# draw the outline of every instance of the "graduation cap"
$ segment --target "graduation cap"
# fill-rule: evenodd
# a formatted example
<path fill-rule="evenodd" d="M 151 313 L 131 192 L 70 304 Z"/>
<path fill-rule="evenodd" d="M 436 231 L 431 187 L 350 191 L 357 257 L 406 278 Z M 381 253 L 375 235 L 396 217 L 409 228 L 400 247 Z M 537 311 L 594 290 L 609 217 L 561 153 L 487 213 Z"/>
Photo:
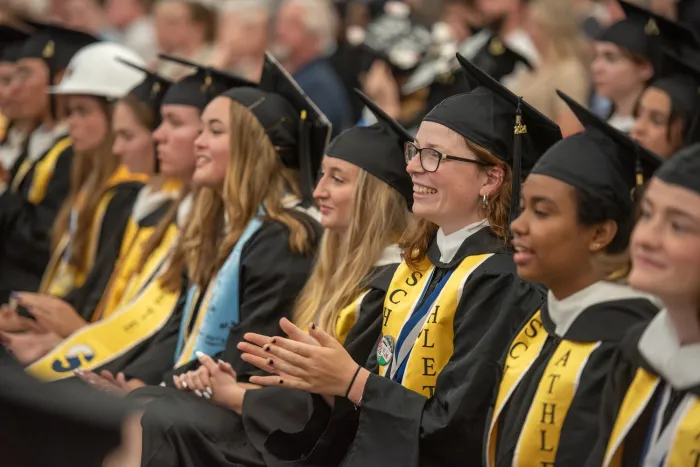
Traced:
<path fill-rule="evenodd" d="M 151 110 L 153 117 L 153 124 L 151 130 L 154 131 L 162 122 L 160 108 L 164 98 L 172 83 L 171 81 L 139 65 L 124 59 L 118 57 L 116 60 L 125 65 L 145 73 L 145 77 L 143 81 L 132 89 L 128 94 L 144 104 Z M 154 162 L 154 169 L 155 173 L 160 173 L 160 159 L 156 156 Z"/>
<path fill-rule="evenodd" d="M 261 81 L 257 89 L 248 87 L 232 89 L 224 94 L 248 108 L 256 117 L 265 129 L 267 134 L 285 165 L 299 170 L 305 202 L 313 201 L 313 192 L 324 151 L 329 141 L 332 127 L 327 118 L 307 96 L 292 77 L 268 51 L 265 57 Z"/>
<path fill-rule="evenodd" d="M 445 100 L 431 111 L 423 120 L 434 122 L 446 126 L 489 152 L 512 167 L 513 175 L 510 212 L 511 220 L 518 215 L 520 199 L 520 187 L 523 179 L 529 172 L 541 155 L 562 138 L 559 126 L 460 55 L 456 55 L 466 76 L 470 92 L 453 96 Z"/>
<path fill-rule="evenodd" d="M 584 132 L 568 137 L 555 145 L 543 155 L 531 172 L 550 176 L 582 190 L 600 202 L 608 211 L 626 213 L 633 210 L 633 195 L 636 189 L 652 176 L 662 162 L 661 158 L 648 150 L 586 109 L 561 91 L 557 91 L 585 128 Z"/>
<path fill-rule="evenodd" d="M 0 413 L 4 422 L 0 425 L 0 451 L 3 457 L 3 465 L 30 467 L 55 467 L 67 465 L 74 467 L 87 467 L 101 464 L 105 456 L 118 447 L 121 440 L 121 426 L 128 414 L 136 409 L 130 403 L 91 390 L 83 385 L 57 386 L 43 384 L 29 376 L 8 354 L 4 348 L 0 348 Z"/>
<path fill-rule="evenodd" d="M 49 85 L 53 85 L 56 75 L 66 68 L 74 55 L 81 49 L 86 46 L 99 41 L 96 37 L 88 33 L 67 28 L 53 24 L 43 23 L 32 21 L 25 22 L 36 30 L 22 45 L 16 55 L 16 60 L 35 58 L 43 60 L 49 71 Z M 56 119 L 56 109 L 55 96 L 51 95 L 49 103 L 51 115 Z"/>
<path fill-rule="evenodd" d="M 25 42 L 18 53 L 18 59 L 29 58 L 38 58 L 45 61 L 53 76 L 67 67 L 71 59 L 79 50 L 88 45 L 100 40 L 88 33 L 52 24 L 30 21 L 26 22 L 36 30 Z"/>
<path fill-rule="evenodd" d="M 679 186 L 694 192 L 700 195 L 700 144 L 694 144 L 684 148 L 668 159 L 654 175 L 657 178 L 667 183 Z"/>
<path fill-rule="evenodd" d="M 194 73 L 185 77 L 177 83 L 172 84 L 162 98 L 161 105 L 181 105 L 195 107 L 201 111 L 216 97 L 229 89 L 236 87 L 256 87 L 255 83 L 239 77 L 202 65 L 181 58 L 160 54 L 160 59 L 191 67 L 195 69 Z"/>
<path fill-rule="evenodd" d="M 612 42 L 633 52 L 649 58 L 657 69 L 660 65 L 662 52 L 666 48 L 685 54 L 687 50 L 700 49 L 700 40 L 693 30 L 682 24 L 671 20 L 640 7 L 622 0 L 618 0 L 626 15 L 625 19 L 614 24 L 605 30 L 598 39 L 599 41 Z"/>
<path fill-rule="evenodd" d="M 497 81 L 500 81 L 507 76 L 511 74 L 519 63 L 524 64 L 529 70 L 533 70 L 532 65 L 526 57 L 507 46 L 499 37 L 492 36 L 479 52 L 472 58 L 472 63 Z"/>
<path fill-rule="evenodd" d="M 427 53 L 432 43 L 432 35 L 429 29 L 412 21 L 410 17 L 410 11 L 402 11 L 394 12 L 388 11 L 367 26 L 362 44 L 371 54 L 389 63 L 397 74 L 406 73 L 416 68 Z"/>
<path fill-rule="evenodd" d="M 380 107 L 358 89 L 354 91 L 377 118 L 378 123 L 367 127 L 356 126 L 343 132 L 332 141 L 325 152 L 330 157 L 341 159 L 351 163 L 365 170 L 394 188 L 405 198 L 410 209 L 413 203 L 413 185 L 410 177 L 407 172 L 404 154 L 404 147 L 407 142 L 413 141 L 413 136 L 397 122 L 385 113 Z"/>
<path fill-rule="evenodd" d="M 679 109 L 684 113 L 686 120 L 685 137 L 687 145 L 700 141 L 700 66 L 688 61 L 669 51 L 665 51 L 664 58 L 659 76 L 650 86 L 663 91 L 670 97 L 673 107 Z"/>
<path fill-rule="evenodd" d="M 20 49 L 26 40 L 30 37 L 29 33 L 5 24 L 0 24 L 0 62 L 16 62 Z"/>

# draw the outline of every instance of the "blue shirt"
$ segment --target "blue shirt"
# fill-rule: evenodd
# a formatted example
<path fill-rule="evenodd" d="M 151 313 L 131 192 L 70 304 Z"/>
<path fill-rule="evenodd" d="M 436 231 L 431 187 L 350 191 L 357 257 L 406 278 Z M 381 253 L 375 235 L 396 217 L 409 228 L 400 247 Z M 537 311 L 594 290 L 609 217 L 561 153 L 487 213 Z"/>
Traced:
<path fill-rule="evenodd" d="M 326 59 L 318 59 L 308 64 L 293 76 L 301 88 L 326 116 L 332 124 L 332 138 L 352 124 L 350 106 L 347 94 L 342 82 L 330 64 Z"/>

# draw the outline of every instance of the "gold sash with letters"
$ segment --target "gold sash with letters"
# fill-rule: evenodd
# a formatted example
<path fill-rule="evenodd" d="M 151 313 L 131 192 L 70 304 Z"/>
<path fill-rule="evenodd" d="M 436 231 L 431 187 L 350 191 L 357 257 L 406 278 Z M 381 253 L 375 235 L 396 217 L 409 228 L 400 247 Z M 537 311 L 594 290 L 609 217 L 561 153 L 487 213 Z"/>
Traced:
<path fill-rule="evenodd" d="M 454 316 L 461 297 L 464 285 L 472 273 L 493 254 L 485 254 L 466 257 L 454 271 L 431 308 L 430 314 L 422 328 L 408 358 L 402 384 L 403 386 L 431 398 L 435 389 L 438 376 L 450 359 L 454 351 Z M 393 277 L 385 299 L 383 314 L 382 336 L 391 336 L 396 343 L 404 325 L 415 309 L 429 283 L 434 267 L 426 257 L 417 270 L 412 269 L 403 261 L 398 268 Z M 379 366 L 379 375 L 388 377 L 387 372 L 391 364 Z"/>

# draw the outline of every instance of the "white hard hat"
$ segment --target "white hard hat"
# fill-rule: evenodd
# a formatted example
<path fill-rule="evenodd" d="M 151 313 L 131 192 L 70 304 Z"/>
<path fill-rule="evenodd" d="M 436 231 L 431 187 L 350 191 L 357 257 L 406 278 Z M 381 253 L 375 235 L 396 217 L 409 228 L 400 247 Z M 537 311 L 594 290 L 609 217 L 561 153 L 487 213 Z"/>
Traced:
<path fill-rule="evenodd" d="M 85 95 L 116 99 L 124 97 L 128 92 L 145 79 L 145 73 L 134 68 L 125 66 L 116 58 L 123 59 L 140 66 L 146 67 L 144 60 L 134 51 L 120 44 L 109 42 L 99 42 L 84 47 L 72 58 L 60 83 L 50 88 L 49 92 L 53 94 L 70 95 Z"/>

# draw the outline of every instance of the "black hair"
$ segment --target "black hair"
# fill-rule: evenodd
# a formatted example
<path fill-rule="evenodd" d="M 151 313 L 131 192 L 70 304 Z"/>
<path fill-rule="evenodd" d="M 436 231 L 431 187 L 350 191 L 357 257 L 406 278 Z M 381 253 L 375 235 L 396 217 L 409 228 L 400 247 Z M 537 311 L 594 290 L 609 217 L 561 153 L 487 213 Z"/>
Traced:
<path fill-rule="evenodd" d="M 609 254 L 616 254 L 624 252 L 628 247 L 631 234 L 636 221 L 635 209 L 625 209 L 625 207 L 607 207 L 596 198 L 589 193 L 579 188 L 574 187 L 577 210 L 577 217 L 580 224 L 585 226 L 589 226 L 609 220 L 615 221 L 617 225 L 617 231 L 614 237 L 611 241 L 605 248 L 605 252 Z"/>

